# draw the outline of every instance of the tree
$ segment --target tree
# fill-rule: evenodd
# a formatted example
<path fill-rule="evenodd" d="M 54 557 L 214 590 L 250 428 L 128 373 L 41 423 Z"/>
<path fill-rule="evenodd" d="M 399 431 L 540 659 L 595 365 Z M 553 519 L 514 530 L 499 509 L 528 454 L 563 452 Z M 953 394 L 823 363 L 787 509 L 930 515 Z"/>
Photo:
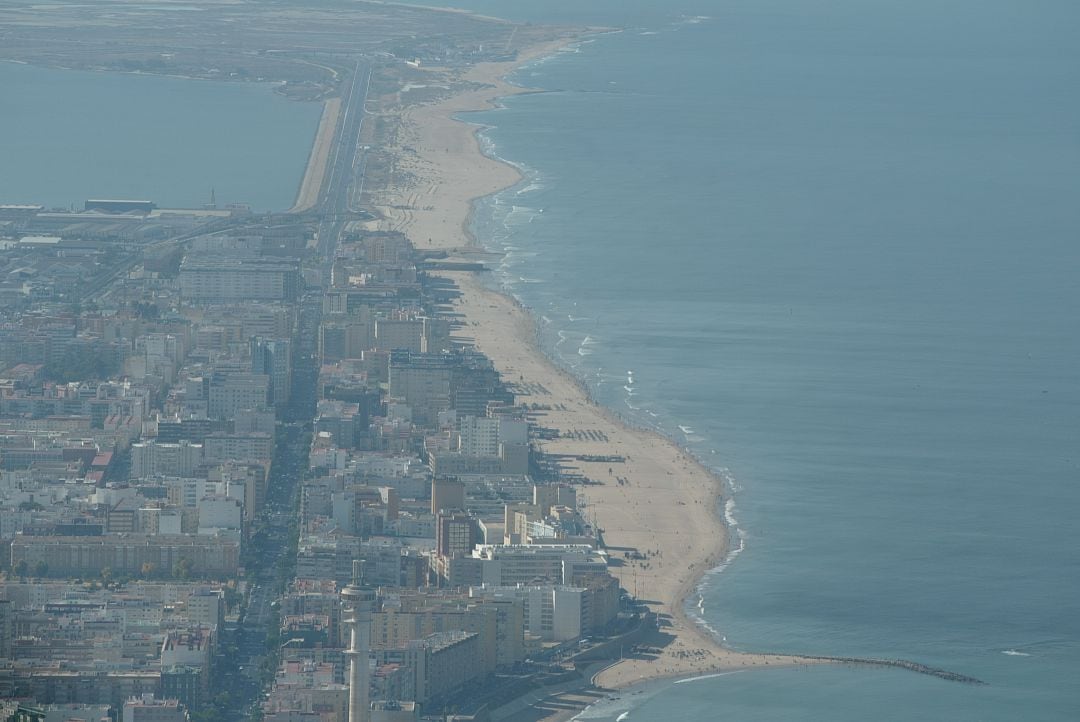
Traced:
<path fill-rule="evenodd" d="M 111 567 L 103 567 L 100 572 L 100 576 L 103 584 L 107 589 L 110 585 L 112 580 L 112 572 Z"/>
<path fill-rule="evenodd" d="M 182 557 L 174 564 L 172 572 L 174 577 L 185 580 L 190 577 L 192 566 L 190 560 L 185 557 Z"/>
<path fill-rule="evenodd" d="M 147 320 L 157 320 L 160 316 L 161 309 L 155 302 L 146 302 L 136 301 L 133 307 L 134 311 L 138 317 Z"/>
<path fill-rule="evenodd" d="M 41 578 L 48 576 L 49 565 L 43 560 L 39 560 L 34 566 L 34 576 Z"/>
<path fill-rule="evenodd" d="M 156 574 L 157 568 L 155 564 L 151 562 L 144 562 L 141 566 L 140 570 L 143 577 L 147 578 L 151 578 Z"/>
<path fill-rule="evenodd" d="M 57 359 L 51 360 L 45 364 L 45 375 L 50 380 L 62 383 L 95 379 L 104 379 L 109 377 L 117 371 L 119 367 L 115 352 L 111 349 L 105 348 L 72 348 Z"/>
<path fill-rule="evenodd" d="M 25 559 L 20 559 L 14 564 L 13 568 L 13 572 L 24 581 L 28 570 L 28 564 Z"/>
<path fill-rule="evenodd" d="M 229 585 L 224 588 L 224 600 L 227 606 L 228 611 L 232 611 L 240 602 L 242 598 L 235 586 Z"/>

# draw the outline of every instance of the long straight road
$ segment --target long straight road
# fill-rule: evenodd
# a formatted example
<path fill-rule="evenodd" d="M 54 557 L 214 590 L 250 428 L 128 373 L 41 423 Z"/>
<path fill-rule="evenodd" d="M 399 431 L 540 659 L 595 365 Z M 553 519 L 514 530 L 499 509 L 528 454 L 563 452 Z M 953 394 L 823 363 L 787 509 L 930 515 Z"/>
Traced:
<path fill-rule="evenodd" d="M 353 189 L 363 187 L 363 159 L 359 153 L 359 138 L 363 123 L 371 75 L 371 70 L 358 61 L 353 70 L 351 81 L 343 97 L 343 108 L 339 129 L 335 139 L 328 171 L 317 208 L 321 218 L 318 227 L 318 252 L 321 260 L 322 282 L 324 286 L 328 285 L 335 249 L 352 210 L 351 201 Z"/>
<path fill-rule="evenodd" d="M 321 294 L 328 287 L 336 248 L 352 212 L 351 199 L 362 185 L 364 162 L 358 150 L 371 71 L 358 60 L 342 97 L 342 112 L 318 204 L 317 249 L 318 290 L 310 289 L 299 302 L 298 326 L 293 345 L 293 398 L 280 426 L 266 502 L 250 544 L 249 577 L 252 583 L 244 621 L 234 637 L 238 663 L 234 678 L 238 692 L 231 711 L 257 713 L 259 683 L 269 671 L 259 663 L 275 663 L 279 652 L 275 598 L 289 584 L 292 571 L 299 500 L 299 483 L 307 469 L 311 421 L 315 412 L 318 371 L 317 342 L 322 307 Z"/>

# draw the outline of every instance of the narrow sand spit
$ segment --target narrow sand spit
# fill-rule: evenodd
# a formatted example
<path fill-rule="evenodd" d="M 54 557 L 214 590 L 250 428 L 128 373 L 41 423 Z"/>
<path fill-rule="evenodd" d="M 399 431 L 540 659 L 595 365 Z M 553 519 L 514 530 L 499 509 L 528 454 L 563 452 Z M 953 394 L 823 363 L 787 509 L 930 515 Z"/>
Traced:
<path fill-rule="evenodd" d="M 296 213 L 310 210 L 318 201 L 326 173 L 330 150 L 332 149 L 340 111 L 341 99 L 336 97 L 325 101 L 319 125 L 315 136 L 303 179 L 302 179 L 294 205 L 289 212 Z"/>

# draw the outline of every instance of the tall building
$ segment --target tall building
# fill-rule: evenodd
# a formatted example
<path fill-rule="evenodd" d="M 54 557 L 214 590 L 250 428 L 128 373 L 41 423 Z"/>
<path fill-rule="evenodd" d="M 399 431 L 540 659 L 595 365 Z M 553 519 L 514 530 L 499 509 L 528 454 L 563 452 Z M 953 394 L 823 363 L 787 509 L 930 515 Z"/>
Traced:
<path fill-rule="evenodd" d="M 425 318 L 416 318 L 414 319 L 378 319 L 375 324 L 376 348 L 388 351 L 404 349 L 416 353 L 427 352 L 426 340 L 427 328 Z"/>
<path fill-rule="evenodd" d="M 485 416 L 489 403 L 513 404 L 513 394 L 505 389 L 496 370 L 487 358 L 473 352 L 447 353 L 415 353 L 405 350 L 396 350 L 390 352 L 389 371 L 389 395 L 402 401 L 412 409 L 414 423 L 431 426 L 437 423 L 439 413 L 452 408 L 460 415 Z"/>
<path fill-rule="evenodd" d="M 14 611 L 9 600 L 0 600 L 0 661 L 10 659 L 12 655 L 12 648 L 14 631 Z"/>
<path fill-rule="evenodd" d="M 350 644 L 345 654 L 349 661 L 349 701 L 348 722 L 370 722 L 370 712 L 369 690 L 370 682 L 369 655 L 372 617 L 375 601 L 375 590 L 365 585 L 363 577 L 363 560 L 353 560 L 353 581 L 341 593 L 345 625 L 350 634 Z"/>
<path fill-rule="evenodd" d="M 448 355 L 428 355 L 397 351 L 391 354 L 389 369 L 389 395 L 401 400 L 412 409 L 412 419 L 420 425 L 434 425 L 440 412 L 451 408 L 452 396 L 451 388 L 454 375 L 455 359 Z"/>
<path fill-rule="evenodd" d="M 250 341 L 251 355 L 251 370 L 253 374 L 263 374 L 270 377 L 269 391 L 270 403 L 280 409 L 288 404 L 291 391 L 291 379 L 292 365 L 290 340 L 282 338 L 272 339 L 256 336 Z"/>
<path fill-rule="evenodd" d="M 465 509 L 465 483 L 452 479 L 440 479 L 433 476 L 431 494 L 431 515 L 437 515 L 444 510 Z"/>
<path fill-rule="evenodd" d="M 437 516 L 436 527 L 436 551 L 439 556 L 446 557 L 463 557 L 471 555 L 475 545 L 481 542 L 481 537 L 476 520 L 463 511 L 440 511 Z"/>

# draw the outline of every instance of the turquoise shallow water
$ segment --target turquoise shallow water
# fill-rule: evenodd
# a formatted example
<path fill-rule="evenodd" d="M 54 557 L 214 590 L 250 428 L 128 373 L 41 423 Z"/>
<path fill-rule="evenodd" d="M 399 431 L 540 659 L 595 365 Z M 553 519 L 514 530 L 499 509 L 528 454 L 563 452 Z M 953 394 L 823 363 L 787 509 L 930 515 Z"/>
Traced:
<path fill-rule="evenodd" d="M 908 658 L 982 678 L 987 686 L 969 687 L 900 671 L 851 669 L 752 673 L 657 688 L 589 716 L 763 719 L 1075 719 L 1080 711 L 1074 676 L 1080 665 L 1080 550 L 1077 539 L 1080 402 L 1077 263 L 1080 175 L 1080 53 L 1069 37 L 1080 21 L 1075 5 L 1008 2 L 897 5 L 779 1 L 752 3 L 678 3 L 671 5 L 477 3 L 475 9 L 535 20 L 581 21 L 625 27 L 521 70 L 515 80 L 551 92 L 511 98 L 502 110 L 478 114 L 490 152 L 522 166 L 525 182 L 483 203 L 474 228 L 482 242 L 508 251 L 500 282 L 536 311 L 550 353 L 581 376 L 603 402 L 674 437 L 724 474 L 734 492 L 739 554 L 699 589 L 704 622 L 739 649 Z"/>
<path fill-rule="evenodd" d="M 163 207 L 200 207 L 209 201 L 212 188 L 219 203 L 248 203 L 256 212 L 286 210 L 294 203 L 321 112 L 320 104 L 288 101 L 264 85 L 212 82 L 148 76 L 55 70 L 0 62 L 0 203 L 32 203 L 55 207 L 81 207 L 86 198 L 136 198 L 153 200 Z"/>

